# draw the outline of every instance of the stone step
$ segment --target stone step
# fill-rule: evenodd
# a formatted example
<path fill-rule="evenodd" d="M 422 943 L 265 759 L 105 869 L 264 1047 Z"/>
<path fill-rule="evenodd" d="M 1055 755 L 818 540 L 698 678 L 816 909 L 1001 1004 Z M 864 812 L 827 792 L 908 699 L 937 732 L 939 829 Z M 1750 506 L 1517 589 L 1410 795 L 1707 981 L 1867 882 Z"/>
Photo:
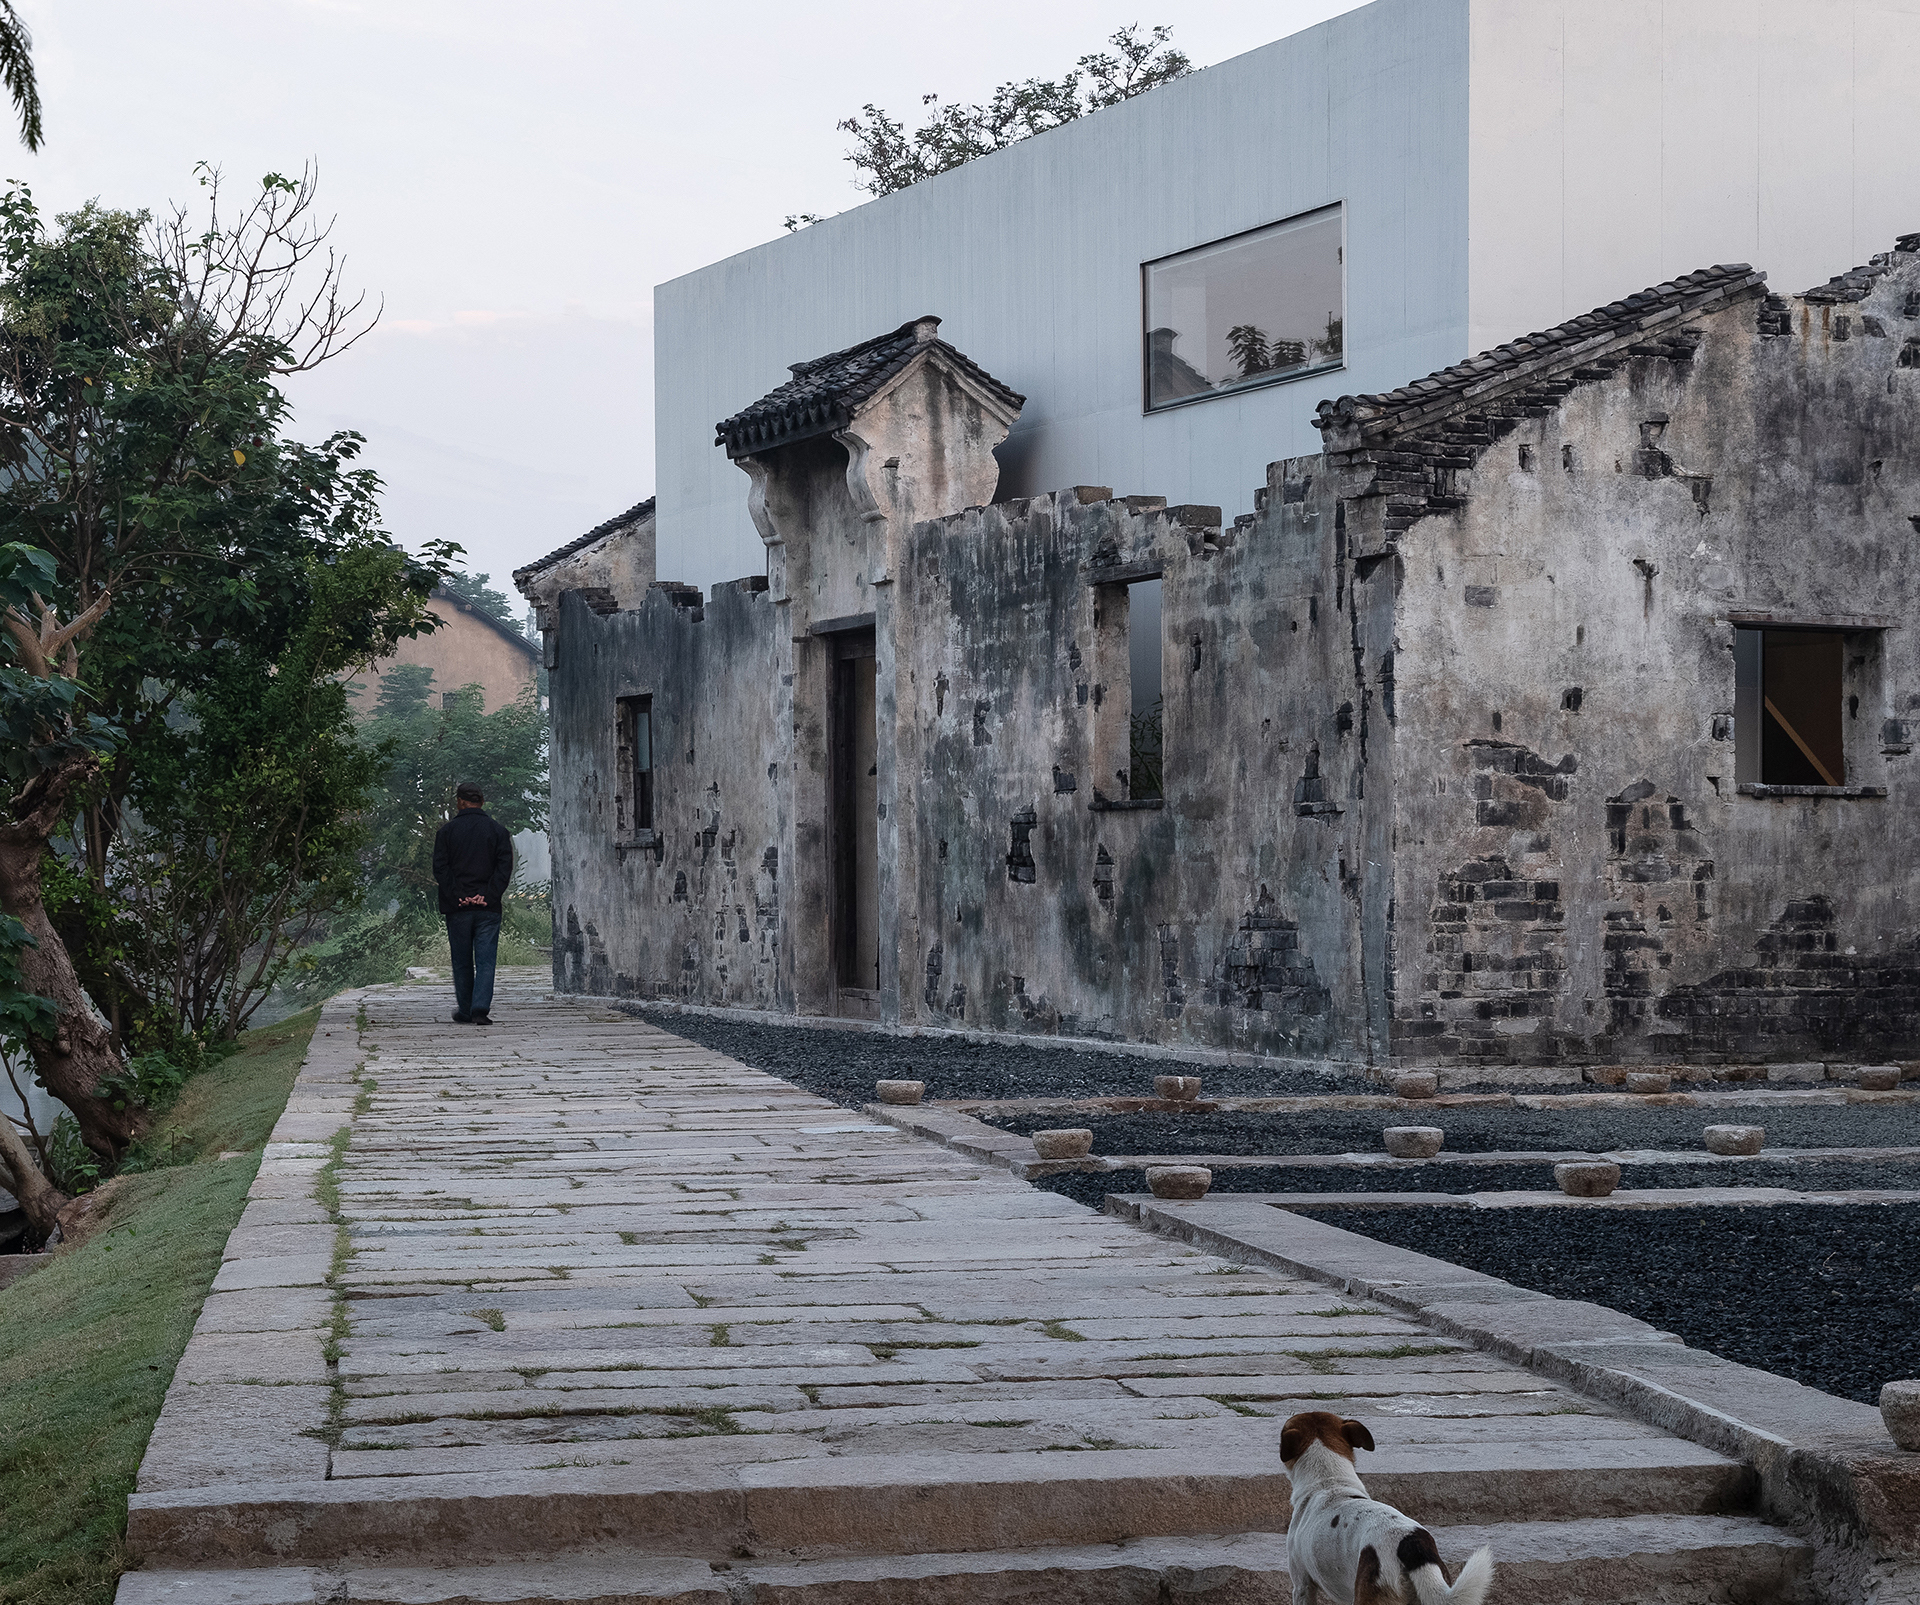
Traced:
<path fill-rule="evenodd" d="M 1249 1532 L 1227 1537 L 1137 1538 L 1106 1544 L 801 1560 L 746 1554 L 719 1561 L 621 1550 L 594 1550 L 530 1561 L 412 1567 L 362 1563 L 223 1571 L 143 1571 L 123 1577 L 116 1605 L 466 1605 L 905 1605 L 1162 1605 L 1280 1605 L 1291 1597 L 1283 1533 Z M 1747 1517 L 1643 1516 L 1434 1528 L 1441 1554 L 1454 1565 L 1484 1543 L 1494 1550 L 1499 1605 L 1805 1605 L 1810 1598 L 1811 1550 L 1791 1535 Z"/>
<path fill-rule="evenodd" d="M 725 1560 L 743 1547 L 832 1555 L 946 1553 L 1078 1542 L 1116 1543 L 1135 1536 L 1282 1530 L 1288 1513 L 1287 1485 L 1270 1452 L 1092 1449 L 1079 1452 L 857 1454 L 724 1464 L 619 1465 L 178 1489 L 135 1494 L 129 1503 L 128 1544 L 152 1564 L 323 1562 L 366 1552 L 390 1556 L 555 1554 L 613 1542 L 637 1551 Z M 1519 1509 L 1538 1520 L 1744 1513 L 1751 1508 L 1758 1480 L 1751 1467 L 1678 1439 L 1595 1441 L 1571 1455 L 1565 1443 L 1483 1442 L 1403 1447 L 1369 1460 L 1366 1477 L 1375 1495 L 1441 1525 L 1473 1524 Z"/>

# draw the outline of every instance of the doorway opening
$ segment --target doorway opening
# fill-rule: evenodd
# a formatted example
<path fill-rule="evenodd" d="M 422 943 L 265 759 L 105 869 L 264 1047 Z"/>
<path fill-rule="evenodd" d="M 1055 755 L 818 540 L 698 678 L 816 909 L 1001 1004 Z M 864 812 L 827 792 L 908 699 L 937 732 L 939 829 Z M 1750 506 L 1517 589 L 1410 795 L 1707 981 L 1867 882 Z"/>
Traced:
<path fill-rule="evenodd" d="M 829 714 L 830 767 L 829 804 L 831 855 L 831 941 L 840 1013 L 877 1018 L 879 968 L 877 726 L 875 637 L 871 630 L 854 630 L 830 637 L 834 657 Z"/>

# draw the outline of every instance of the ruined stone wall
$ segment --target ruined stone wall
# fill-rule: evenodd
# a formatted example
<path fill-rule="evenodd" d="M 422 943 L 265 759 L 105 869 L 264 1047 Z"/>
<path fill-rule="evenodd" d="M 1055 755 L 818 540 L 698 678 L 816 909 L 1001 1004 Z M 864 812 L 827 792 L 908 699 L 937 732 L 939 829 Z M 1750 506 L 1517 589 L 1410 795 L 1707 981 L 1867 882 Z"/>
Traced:
<path fill-rule="evenodd" d="M 1508 423 L 1451 485 L 1458 506 L 1430 511 L 1397 537 L 1396 753 L 1394 1041 L 1400 1059 L 1447 1064 L 1894 1057 L 1912 1053 L 1920 1027 L 1919 885 L 1909 847 L 1920 824 L 1908 732 L 1920 704 L 1914 637 L 1920 570 L 1911 560 L 1920 506 L 1920 276 L 1911 253 L 1899 253 L 1851 299 L 1755 297 L 1697 320 L 1691 355 L 1674 346 L 1583 375 L 1563 401 Z M 1736 786 L 1733 645 L 1736 618 L 1847 628 L 1844 692 L 1848 795 L 1743 795 Z"/>
<path fill-rule="evenodd" d="M 1275 465 L 1265 514 L 1220 530 L 1217 512 L 1080 491 L 980 508 L 915 527 L 900 582 L 912 656 L 902 666 L 919 711 L 899 758 L 916 816 L 919 952 L 901 959 L 902 1018 L 923 1023 L 1365 1061 L 1369 1048 L 1363 946 L 1367 745 L 1378 722 L 1355 680 L 1353 589 L 1337 558 L 1330 502 L 1309 494 L 1308 465 Z M 1163 578 L 1164 807 L 1128 807 L 1112 769 L 1115 725 L 1127 716 L 1104 667 L 1126 648 L 1102 637 L 1102 584 L 1157 569 Z M 1384 784 L 1385 747 L 1374 743 L 1371 762 Z"/>
<path fill-rule="evenodd" d="M 655 585 L 636 609 L 615 609 L 604 592 L 574 591 L 558 597 L 552 687 L 552 805 L 555 986 L 561 991 L 760 1008 L 779 1007 L 786 807 L 778 767 L 787 745 L 779 715 L 781 649 L 774 608 L 762 579 L 715 587 L 710 601 L 685 586 Z M 653 697 L 654 829 L 637 831 L 617 755 L 616 699 L 637 694 Z"/>

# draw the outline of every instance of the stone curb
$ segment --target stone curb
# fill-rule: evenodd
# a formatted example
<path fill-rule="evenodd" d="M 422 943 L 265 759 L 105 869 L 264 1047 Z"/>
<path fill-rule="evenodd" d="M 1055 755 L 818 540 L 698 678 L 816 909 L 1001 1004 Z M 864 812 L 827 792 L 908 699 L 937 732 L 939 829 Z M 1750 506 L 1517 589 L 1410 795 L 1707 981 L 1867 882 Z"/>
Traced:
<path fill-rule="evenodd" d="M 1259 1203 L 1219 1198 L 1180 1204 L 1134 1194 L 1109 1196 L 1108 1211 L 1230 1259 L 1273 1266 L 1383 1304 L 1482 1350 L 1616 1406 L 1641 1420 L 1752 1465 L 1759 1474 L 1765 1511 L 1852 1558 L 1851 1565 L 1898 1561 L 1904 1588 L 1920 1582 L 1920 1456 L 1895 1447 L 1877 1410 L 1702 1351 L 1625 1314 L 1597 1305 L 1559 1299 Z"/>
<path fill-rule="evenodd" d="M 353 1119 L 354 1076 L 363 1058 L 354 1021 L 364 992 L 340 993 L 325 1003 L 284 1111 L 265 1145 L 245 1209 L 222 1249 L 222 1262 L 167 1392 L 138 1473 L 136 1497 L 242 1475 L 253 1481 L 277 1481 L 326 1476 L 329 1450 L 318 1435 L 328 1421 L 328 1370 L 324 1354 L 328 1278 L 336 1231 L 314 1199 L 314 1183 L 331 1155 L 331 1139 Z"/>
<path fill-rule="evenodd" d="M 1110 1167 L 1106 1161 L 1094 1155 L 1082 1160 L 1041 1160 L 1031 1139 L 1003 1131 L 969 1116 L 930 1106 L 903 1106 L 874 1103 L 863 1106 L 863 1112 L 873 1118 L 977 1160 L 1003 1168 L 1024 1179 L 1067 1172 L 1105 1173 Z"/>
<path fill-rule="evenodd" d="M 1789 1205 L 1842 1206 L 1920 1204 L 1920 1191 L 1872 1190 L 1805 1192 L 1776 1188 L 1740 1187 L 1702 1187 L 1663 1189 L 1619 1189 L 1604 1197 L 1575 1197 L 1556 1190 L 1490 1192 L 1463 1194 L 1432 1192 L 1269 1193 L 1241 1192 L 1215 1195 L 1225 1200 L 1256 1202 L 1279 1210 L 1308 1210 L 1328 1208 L 1447 1208 L 1489 1210 L 1559 1207 L 1644 1210 L 1696 1207 L 1768 1207 Z M 1109 1160 L 1115 1170 L 1123 1167 L 1119 1160 Z"/>
<path fill-rule="evenodd" d="M 1547 1113 L 1601 1109 L 1697 1109 L 1839 1107 L 1857 1104 L 1900 1105 L 1920 1102 L 1920 1090 L 1868 1091 L 1843 1085 L 1800 1090 L 1756 1084 L 1749 1089 L 1641 1094 L 1610 1091 L 1550 1093 L 1439 1093 L 1428 1099 L 1405 1099 L 1389 1093 L 1355 1092 L 1281 1095 L 1220 1094 L 1189 1103 L 1137 1095 L 1104 1095 L 1079 1098 L 961 1099 L 931 1100 L 928 1106 L 963 1113 L 1027 1114 L 1054 1111 L 1089 1113 L 1185 1112 L 1296 1113 L 1375 1110 L 1402 1113 L 1462 1108 L 1520 1108 Z"/>
<path fill-rule="evenodd" d="M 1433 1159 L 1397 1159 L 1385 1153 L 1222 1155 L 1187 1153 L 1176 1155 L 1138 1154 L 1103 1154 L 1110 1169 L 1141 1168 L 1147 1165 L 1189 1163 L 1220 1169 L 1266 1167 L 1297 1169 L 1418 1170 L 1429 1166 L 1482 1167 L 1528 1164 L 1550 1167 L 1559 1163 L 1600 1159 L 1622 1165 L 1705 1165 L 1850 1161 L 1868 1163 L 1920 1163 L 1920 1148 L 1764 1149 L 1755 1155 L 1717 1155 L 1704 1150 L 1527 1151 L 1495 1150 L 1472 1152 L 1444 1152 Z"/>

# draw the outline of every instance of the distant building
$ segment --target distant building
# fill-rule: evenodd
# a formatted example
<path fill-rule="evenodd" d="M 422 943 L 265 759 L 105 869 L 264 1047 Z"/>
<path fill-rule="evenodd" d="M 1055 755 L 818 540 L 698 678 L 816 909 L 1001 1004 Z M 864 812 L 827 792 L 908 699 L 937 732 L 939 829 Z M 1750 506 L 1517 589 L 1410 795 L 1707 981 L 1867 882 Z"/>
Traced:
<path fill-rule="evenodd" d="M 400 641 L 396 653 L 379 661 L 371 672 L 356 677 L 350 684 L 357 714 L 370 713 L 380 678 L 400 665 L 424 665 L 433 671 L 432 691 L 443 696 L 473 683 L 482 687 L 486 711 L 490 713 L 517 700 L 536 680 L 540 651 L 524 633 L 440 589 L 430 599 L 430 611 L 442 623 L 433 633 Z"/>

